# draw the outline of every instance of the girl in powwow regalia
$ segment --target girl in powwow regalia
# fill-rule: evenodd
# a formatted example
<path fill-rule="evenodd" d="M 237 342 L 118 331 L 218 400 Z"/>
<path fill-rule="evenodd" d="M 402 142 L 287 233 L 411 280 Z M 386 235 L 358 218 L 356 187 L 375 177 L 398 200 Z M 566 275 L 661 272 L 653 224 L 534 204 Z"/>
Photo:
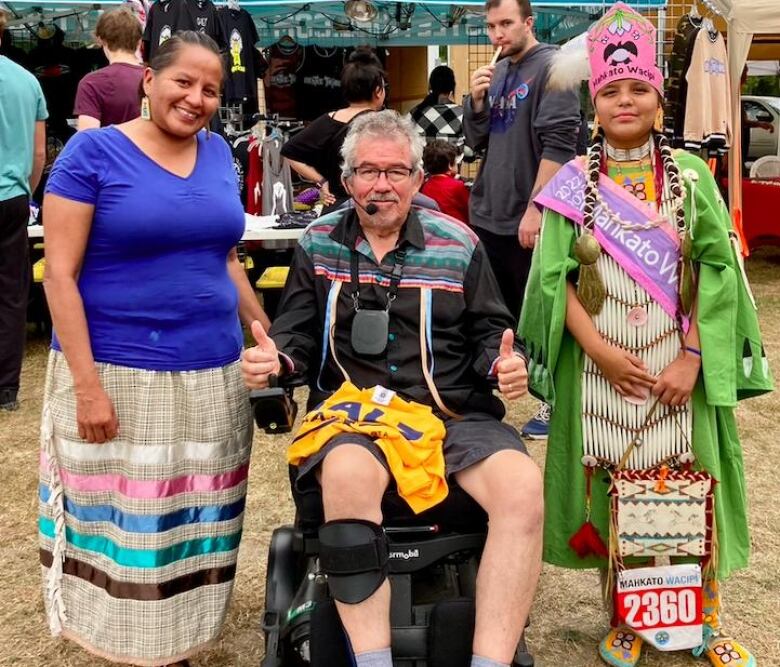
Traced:
<path fill-rule="evenodd" d="M 694 654 L 707 656 L 715 666 L 748 667 L 757 664 L 752 655 L 721 628 L 718 581 L 747 565 L 749 548 L 743 463 L 734 414 L 736 401 L 772 390 L 772 381 L 760 338 L 756 312 L 727 210 L 707 166 L 698 157 L 671 150 L 660 130 L 663 81 L 655 62 L 655 27 L 623 3 L 617 3 L 591 28 L 585 40 L 597 126 L 588 154 L 565 165 L 535 200 L 545 209 L 540 242 L 536 249 L 519 330 L 528 347 L 530 387 L 534 394 L 553 405 L 545 477 L 545 561 L 566 568 L 602 568 L 607 594 L 612 598 L 618 576 L 659 562 L 646 557 L 644 538 L 656 540 L 651 547 L 674 563 L 694 561 L 702 566 L 702 621 Z M 613 666 L 630 667 L 639 661 L 643 639 L 634 629 L 622 625 L 617 603 L 611 628 L 598 648 L 603 661 Z M 682 506 L 663 494 L 693 487 L 699 488 L 700 527 L 686 525 L 671 514 Z M 574 56 L 563 53 L 553 67 L 551 85 L 563 85 L 560 72 L 571 73 Z M 639 525 L 652 510 L 666 530 Z M 626 500 L 626 489 L 645 489 L 648 495 Z M 661 649 L 669 634 L 656 634 Z"/>

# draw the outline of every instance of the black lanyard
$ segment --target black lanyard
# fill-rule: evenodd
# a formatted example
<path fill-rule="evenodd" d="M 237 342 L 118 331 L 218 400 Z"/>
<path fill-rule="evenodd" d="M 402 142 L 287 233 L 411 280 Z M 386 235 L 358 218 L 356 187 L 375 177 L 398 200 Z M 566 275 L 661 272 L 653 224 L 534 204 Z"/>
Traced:
<path fill-rule="evenodd" d="M 394 264 L 391 275 L 389 288 L 387 294 L 387 303 L 385 309 L 389 311 L 391 305 L 397 296 L 397 292 L 400 282 L 405 261 L 406 250 L 402 248 L 397 248 L 394 252 Z M 351 269 L 352 295 L 355 311 L 360 311 L 361 307 L 359 297 L 359 254 L 356 249 L 352 249 L 351 254 Z"/>

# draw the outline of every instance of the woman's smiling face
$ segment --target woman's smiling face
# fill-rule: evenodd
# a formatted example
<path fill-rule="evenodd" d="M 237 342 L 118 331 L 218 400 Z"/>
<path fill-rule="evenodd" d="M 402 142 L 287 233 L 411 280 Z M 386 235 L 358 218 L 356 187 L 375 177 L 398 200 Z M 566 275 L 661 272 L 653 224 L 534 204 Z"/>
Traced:
<path fill-rule="evenodd" d="M 223 73 L 222 64 L 218 55 L 206 48 L 196 45 L 186 44 L 181 47 L 172 63 L 158 72 L 147 68 L 144 79 L 144 90 L 150 101 L 152 121 L 163 131 L 180 138 L 191 136 L 207 125 L 218 107 Z"/>

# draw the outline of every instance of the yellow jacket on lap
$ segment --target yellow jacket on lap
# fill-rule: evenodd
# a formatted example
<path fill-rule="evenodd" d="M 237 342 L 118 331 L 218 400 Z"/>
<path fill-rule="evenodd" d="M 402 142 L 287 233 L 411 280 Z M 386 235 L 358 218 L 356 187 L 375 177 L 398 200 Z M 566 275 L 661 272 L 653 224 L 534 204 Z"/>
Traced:
<path fill-rule="evenodd" d="M 297 466 L 306 458 L 316 453 L 337 435 L 353 433 L 370 437 L 383 452 L 398 489 L 398 493 L 409 505 L 415 513 L 419 513 L 441 502 L 448 493 L 443 452 L 445 429 L 443 422 L 434 415 L 430 407 L 404 400 L 393 392 L 382 387 L 361 390 L 345 381 L 341 387 L 317 408 L 305 416 L 302 426 L 288 450 L 288 463 Z"/>

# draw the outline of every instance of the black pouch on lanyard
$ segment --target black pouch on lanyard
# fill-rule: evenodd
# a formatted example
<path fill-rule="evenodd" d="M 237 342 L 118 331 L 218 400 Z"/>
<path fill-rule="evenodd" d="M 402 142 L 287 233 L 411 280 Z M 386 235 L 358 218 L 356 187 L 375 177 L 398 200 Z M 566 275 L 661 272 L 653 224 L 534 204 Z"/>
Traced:
<path fill-rule="evenodd" d="M 358 309 L 355 314 L 351 329 L 351 344 L 354 351 L 359 355 L 376 356 L 381 355 L 386 349 L 388 333 L 389 315 L 388 310 Z"/>
<path fill-rule="evenodd" d="M 387 345 L 389 322 L 389 310 L 396 297 L 405 258 L 405 250 L 399 250 L 395 251 L 395 260 L 389 289 L 387 295 L 387 303 L 385 309 L 369 309 L 361 307 L 359 297 L 358 253 L 353 249 L 351 259 L 353 291 L 352 296 L 355 312 L 351 328 L 351 345 L 356 354 L 367 356 L 378 356 L 384 353 Z"/>

